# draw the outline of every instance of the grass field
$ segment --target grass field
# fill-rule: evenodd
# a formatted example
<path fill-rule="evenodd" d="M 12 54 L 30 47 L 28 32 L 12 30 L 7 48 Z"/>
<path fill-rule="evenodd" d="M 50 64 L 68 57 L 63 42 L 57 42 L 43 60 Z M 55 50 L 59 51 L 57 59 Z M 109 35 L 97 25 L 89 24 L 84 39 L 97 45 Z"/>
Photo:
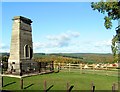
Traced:
<path fill-rule="evenodd" d="M 74 86 L 72 90 L 91 90 L 91 83 L 93 82 L 95 86 L 95 90 L 112 90 L 112 86 L 114 82 L 115 83 L 117 88 L 118 77 L 116 76 L 110 76 L 109 74 L 109 76 L 97 74 L 86 73 L 82 74 L 79 72 L 71 72 L 63 71 L 65 72 L 61 71 L 63 72 L 55 73 L 47 74 L 34 76 L 23 78 L 24 82 L 23 84 L 24 84 L 23 90 L 44 90 L 44 82 L 45 80 L 47 84 L 47 88 L 51 87 L 50 90 L 66 90 L 67 88 L 67 84 L 68 82 L 70 86 Z M 4 77 L 4 85 L 3 90 L 20 90 L 20 79 L 16 78 L 6 77 Z"/>

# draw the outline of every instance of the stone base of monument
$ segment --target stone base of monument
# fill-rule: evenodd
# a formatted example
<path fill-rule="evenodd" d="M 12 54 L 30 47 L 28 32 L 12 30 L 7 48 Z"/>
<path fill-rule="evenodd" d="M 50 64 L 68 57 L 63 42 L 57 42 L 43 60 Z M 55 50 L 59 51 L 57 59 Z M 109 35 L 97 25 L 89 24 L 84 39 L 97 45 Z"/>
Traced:
<path fill-rule="evenodd" d="M 37 71 L 38 71 L 38 67 L 37 69 L 38 65 L 37 62 L 35 62 L 31 60 L 22 60 L 22 62 L 20 63 L 15 63 L 15 60 L 14 63 L 12 59 L 11 61 L 9 61 L 8 65 L 8 69 L 6 73 L 11 74 L 19 75 L 22 76 L 23 74 L 33 72 L 33 73 Z"/>
<path fill-rule="evenodd" d="M 52 64 L 51 63 L 41 62 L 37 62 L 30 60 L 21 60 L 23 61 L 19 64 L 20 63 L 15 63 L 9 62 L 8 64 L 8 68 L 6 72 L 4 72 L 4 74 L 11 75 L 15 75 L 22 76 L 27 75 L 25 76 L 30 75 L 34 74 L 32 75 L 36 74 L 34 75 L 39 74 L 45 74 L 54 72 L 54 69 Z"/>

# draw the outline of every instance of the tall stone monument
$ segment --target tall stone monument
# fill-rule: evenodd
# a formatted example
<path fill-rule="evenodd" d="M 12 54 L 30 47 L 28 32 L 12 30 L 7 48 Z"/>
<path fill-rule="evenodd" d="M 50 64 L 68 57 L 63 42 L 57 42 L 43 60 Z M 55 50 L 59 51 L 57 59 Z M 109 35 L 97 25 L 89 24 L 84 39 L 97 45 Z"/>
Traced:
<path fill-rule="evenodd" d="M 33 61 L 33 49 L 32 34 L 32 29 L 31 25 L 32 21 L 30 19 L 20 16 L 15 16 L 13 19 L 12 34 L 11 40 L 10 55 L 8 62 L 8 71 L 12 72 L 14 75 L 14 73 L 16 74 L 20 74 L 31 70 L 35 70 L 36 68 L 36 62 Z"/>

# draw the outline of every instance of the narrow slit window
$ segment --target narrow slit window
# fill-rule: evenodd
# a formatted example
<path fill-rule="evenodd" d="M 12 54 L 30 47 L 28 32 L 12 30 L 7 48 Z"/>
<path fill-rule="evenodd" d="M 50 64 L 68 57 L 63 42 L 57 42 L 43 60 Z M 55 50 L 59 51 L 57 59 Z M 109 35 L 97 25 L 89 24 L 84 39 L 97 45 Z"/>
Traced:
<path fill-rule="evenodd" d="M 25 47 L 25 57 L 29 57 L 29 46 L 27 44 Z"/>

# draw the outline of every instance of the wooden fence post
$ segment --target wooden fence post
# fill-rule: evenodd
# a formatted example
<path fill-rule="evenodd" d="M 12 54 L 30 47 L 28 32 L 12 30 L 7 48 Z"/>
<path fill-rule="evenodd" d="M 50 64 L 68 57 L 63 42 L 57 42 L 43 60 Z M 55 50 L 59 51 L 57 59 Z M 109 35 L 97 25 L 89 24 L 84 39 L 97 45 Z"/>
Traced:
<path fill-rule="evenodd" d="M 82 75 L 82 62 L 80 65 L 80 70 Z"/>
<path fill-rule="evenodd" d="M 52 61 L 52 71 L 54 71 L 54 61 Z"/>
<path fill-rule="evenodd" d="M 95 92 L 95 86 L 93 86 L 92 92 Z"/>
<path fill-rule="evenodd" d="M 93 64 L 93 71 L 95 75 L 95 64 Z"/>
<path fill-rule="evenodd" d="M 91 87 L 91 92 L 95 92 L 95 87 L 93 81 L 91 85 L 92 89 Z"/>
<path fill-rule="evenodd" d="M 41 62 L 39 62 L 39 74 L 41 71 Z"/>
<path fill-rule="evenodd" d="M 23 88 L 23 78 L 20 78 L 20 86 L 22 90 Z"/>
<path fill-rule="evenodd" d="M 69 73 L 70 71 L 70 62 L 69 64 Z"/>
<path fill-rule="evenodd" d="M 61 70 L 61 64 L 59 62 L 59 70 Z"/>
<path fill-rule="evenodd" d="M 106 75 L 108 75 L 107 71 L 108 69 L 108 64 L 106 64 Z"/>
<path fill-rule="evenodd" d="M 115 82 L 112 86 L 112 92 L 115 92 Z"/>
<path fill-rule="evenodd" d="M 4 86 L 3 83 L 3 76 L 1 76 L 2 80 L 2 88 Z"/>
<path fill-rule="evenodd" d="M 44 92 L 46 92 L 47 88 L 46 90 L 47 86 L 46 79 L 44 82 Z"/>
<path fill-rule="evenodd" d="M 54 70 L 56 70 L 56 63 L 54 61 Z"/>
<path fill-rule="evenodd" d="M 69 83 L 67 81 L 67 92 L 69 92 Z"/>

